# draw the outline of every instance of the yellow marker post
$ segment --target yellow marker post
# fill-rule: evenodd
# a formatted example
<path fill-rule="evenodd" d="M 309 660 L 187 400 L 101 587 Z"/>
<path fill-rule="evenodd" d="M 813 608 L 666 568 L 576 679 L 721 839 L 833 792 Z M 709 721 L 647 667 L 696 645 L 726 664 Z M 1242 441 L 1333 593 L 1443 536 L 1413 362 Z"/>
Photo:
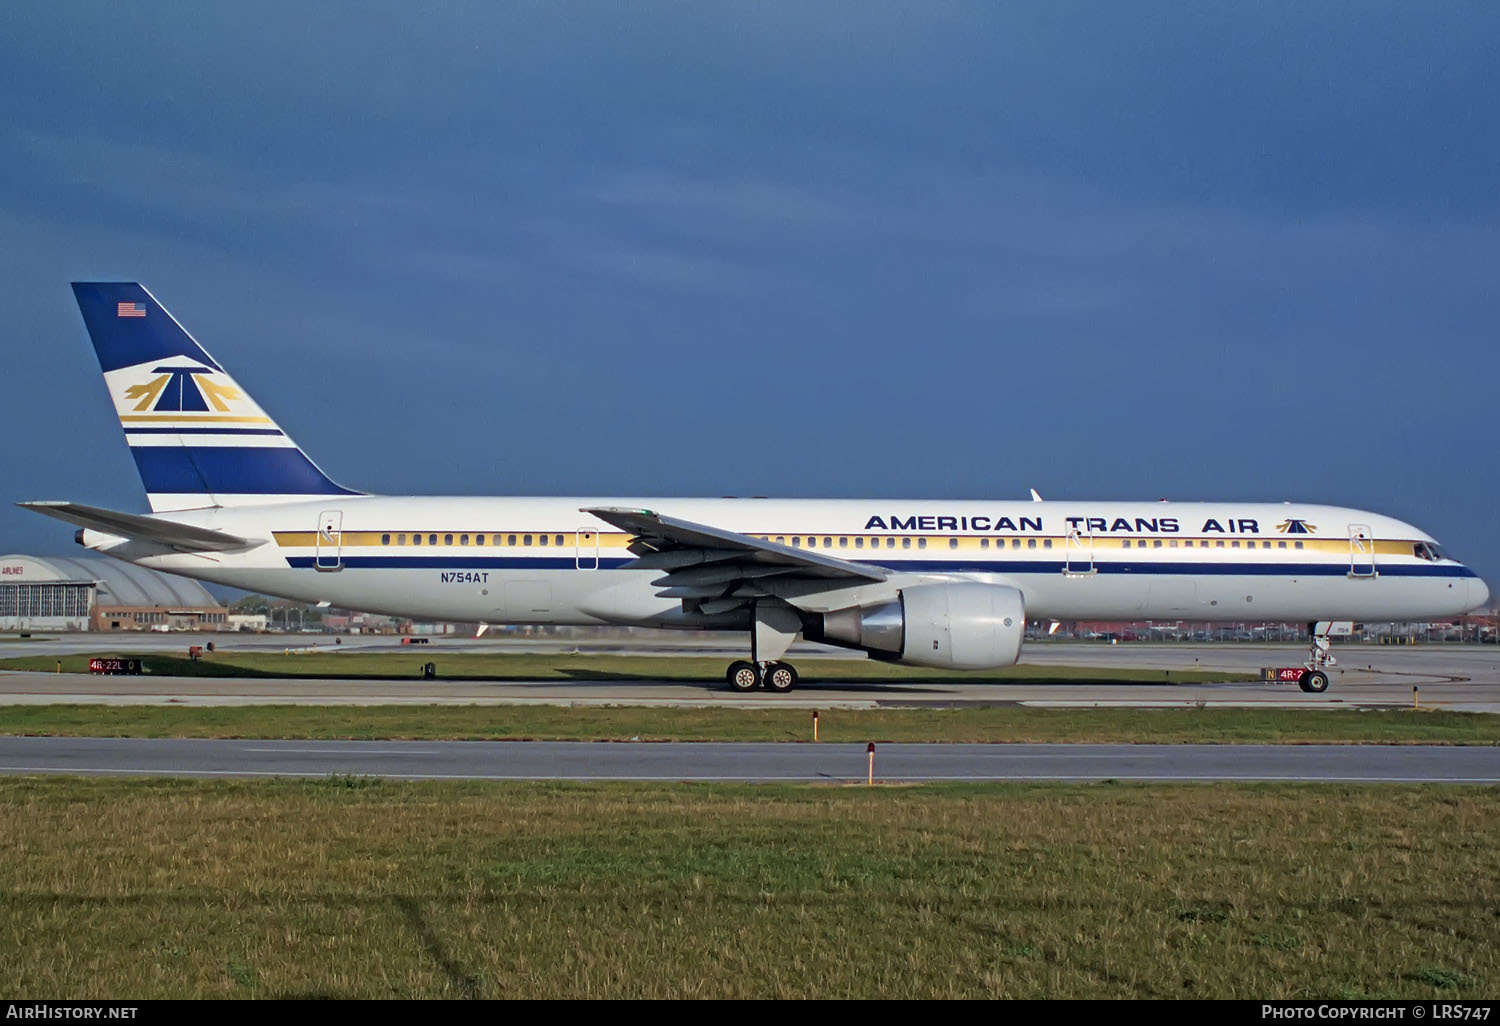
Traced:
<path fill-rule="evenodd" d="M 812 711 L 813 738 L 814 742 L 818 741 L 819 721 L 819 714 L 817 710 Z"/>
<path fill-rule="evenodd" d="M 56 671 L 54 672 L 61 673 L 61 661 L 57 659 L 56 666 Z"/>
<path fill-rule="evenodd" d="M 875 749 L 875 743 L 869 742 L 867 748 L 869 764 L 867 782 L 867 786 L 873 786 L 873 764 Z"/>

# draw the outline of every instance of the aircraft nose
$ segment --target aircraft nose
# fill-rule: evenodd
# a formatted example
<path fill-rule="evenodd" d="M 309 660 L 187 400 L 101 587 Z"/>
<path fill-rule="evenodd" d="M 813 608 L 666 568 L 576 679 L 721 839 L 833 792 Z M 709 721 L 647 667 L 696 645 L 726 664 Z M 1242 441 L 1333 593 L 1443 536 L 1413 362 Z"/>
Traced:
<path fill-rule="evenodd" d="M 1469 605 L 1471 609 L 1484 606 L 1490 601 L 1490 591 L 1486 583 L 1478 578 L 1471 578 L 1468 583 Z"/>

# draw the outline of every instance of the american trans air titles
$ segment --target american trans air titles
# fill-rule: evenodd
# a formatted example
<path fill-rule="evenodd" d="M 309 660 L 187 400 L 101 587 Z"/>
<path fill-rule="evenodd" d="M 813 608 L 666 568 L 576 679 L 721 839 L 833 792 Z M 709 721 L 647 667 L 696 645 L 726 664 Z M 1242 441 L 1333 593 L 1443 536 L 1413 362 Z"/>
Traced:
<path fill-rule="evenodd" d="M 1040 516 L 914 515 L 869 516 L 864 525 L 864 531 L 921 532 L 1046 533 L 1045 518 Z M 1065 516 L 1060 519 L 1068 525 L 1067 532 L 1078 534 L 1175 534 L 1186 533 L 1178 517 Z M 1257 535 L 1261 533 L 1258 519 L 1243 517 L 1208 517 L 1196 534 Z M 1315 533 L 1303 520 L 1289 519 L 1286 524 L 1300 526 L 1292 533 Z M 1292 528 L 1277 526 L 1284 533 Z"/>
<path fill-rule="evenodd" d="M 797 674 L 782 658 L 799 637 L 854 650 L 883 661 L 951 669 L 979 669 L 1016 663 L 1026 622 L 1030 620 L 1345 621 L 1427 620 L 1461 614 L 1489 600 L 1485 583 L 1417 527 L 1377 513 L 1333 506 L 1294 504 L 987 500 L 400 497 L 355 491 L 334 482 L 139 283 L 75 283 L 74 290 L 152 513 L 139 514 L 58 501 L 23 504 L 76 526 L 78 543 L 121 560 L 251 591 L 395 616 L 500 624 L 612 625 L 745 631 L 750 659 L 734 662 L 725 676 L 731 688 L 790 690 Z M 1311 692 L 1327 688 L 1327 638 L 1310 653 L 1302 686 Z"/>

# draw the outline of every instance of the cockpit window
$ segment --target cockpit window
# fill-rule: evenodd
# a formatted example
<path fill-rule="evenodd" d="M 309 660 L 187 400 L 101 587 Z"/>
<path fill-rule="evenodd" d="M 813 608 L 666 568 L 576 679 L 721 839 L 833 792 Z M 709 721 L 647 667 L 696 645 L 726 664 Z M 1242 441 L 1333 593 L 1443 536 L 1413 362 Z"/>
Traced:
<path fill-rule="evenodd" d="M 1452 558 L 1445 554 L 1436 543 L 1426 542 L 1419 542 L 1414 544 L 1414 555 L 1418 558 L 1429 561 L 1438 561 Z"/>

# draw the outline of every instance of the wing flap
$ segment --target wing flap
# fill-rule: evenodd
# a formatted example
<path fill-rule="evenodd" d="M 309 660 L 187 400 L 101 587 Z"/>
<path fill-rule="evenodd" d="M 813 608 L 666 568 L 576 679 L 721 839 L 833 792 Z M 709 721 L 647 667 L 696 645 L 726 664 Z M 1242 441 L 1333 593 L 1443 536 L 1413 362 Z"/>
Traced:
<path fill-rule="evenodd" d="M 85 528 L 134 540 L 172 547 L 181 551 L 226 551 L 251 547 L 259 543 L 219 531 L 179 523 L 150 516 L 127 513 L 62 501 L 19 502 L 18 506 Z"/>
<path fill-rule="evenodd" d="M 581 510 L 635 536 L 637 543 L 651 548 L 632 564 L 632 568 L 670 569 L 702 563 L 733 560 L 739 564 L 786 567 L 801 576 L 853 579 L 878 582 L 886 580 L 888 573 L 882 568 L 853 562 L 816 552 L 767 541 L 745 534 L 674 518 L 648 510 L 600 507 Z"/>

